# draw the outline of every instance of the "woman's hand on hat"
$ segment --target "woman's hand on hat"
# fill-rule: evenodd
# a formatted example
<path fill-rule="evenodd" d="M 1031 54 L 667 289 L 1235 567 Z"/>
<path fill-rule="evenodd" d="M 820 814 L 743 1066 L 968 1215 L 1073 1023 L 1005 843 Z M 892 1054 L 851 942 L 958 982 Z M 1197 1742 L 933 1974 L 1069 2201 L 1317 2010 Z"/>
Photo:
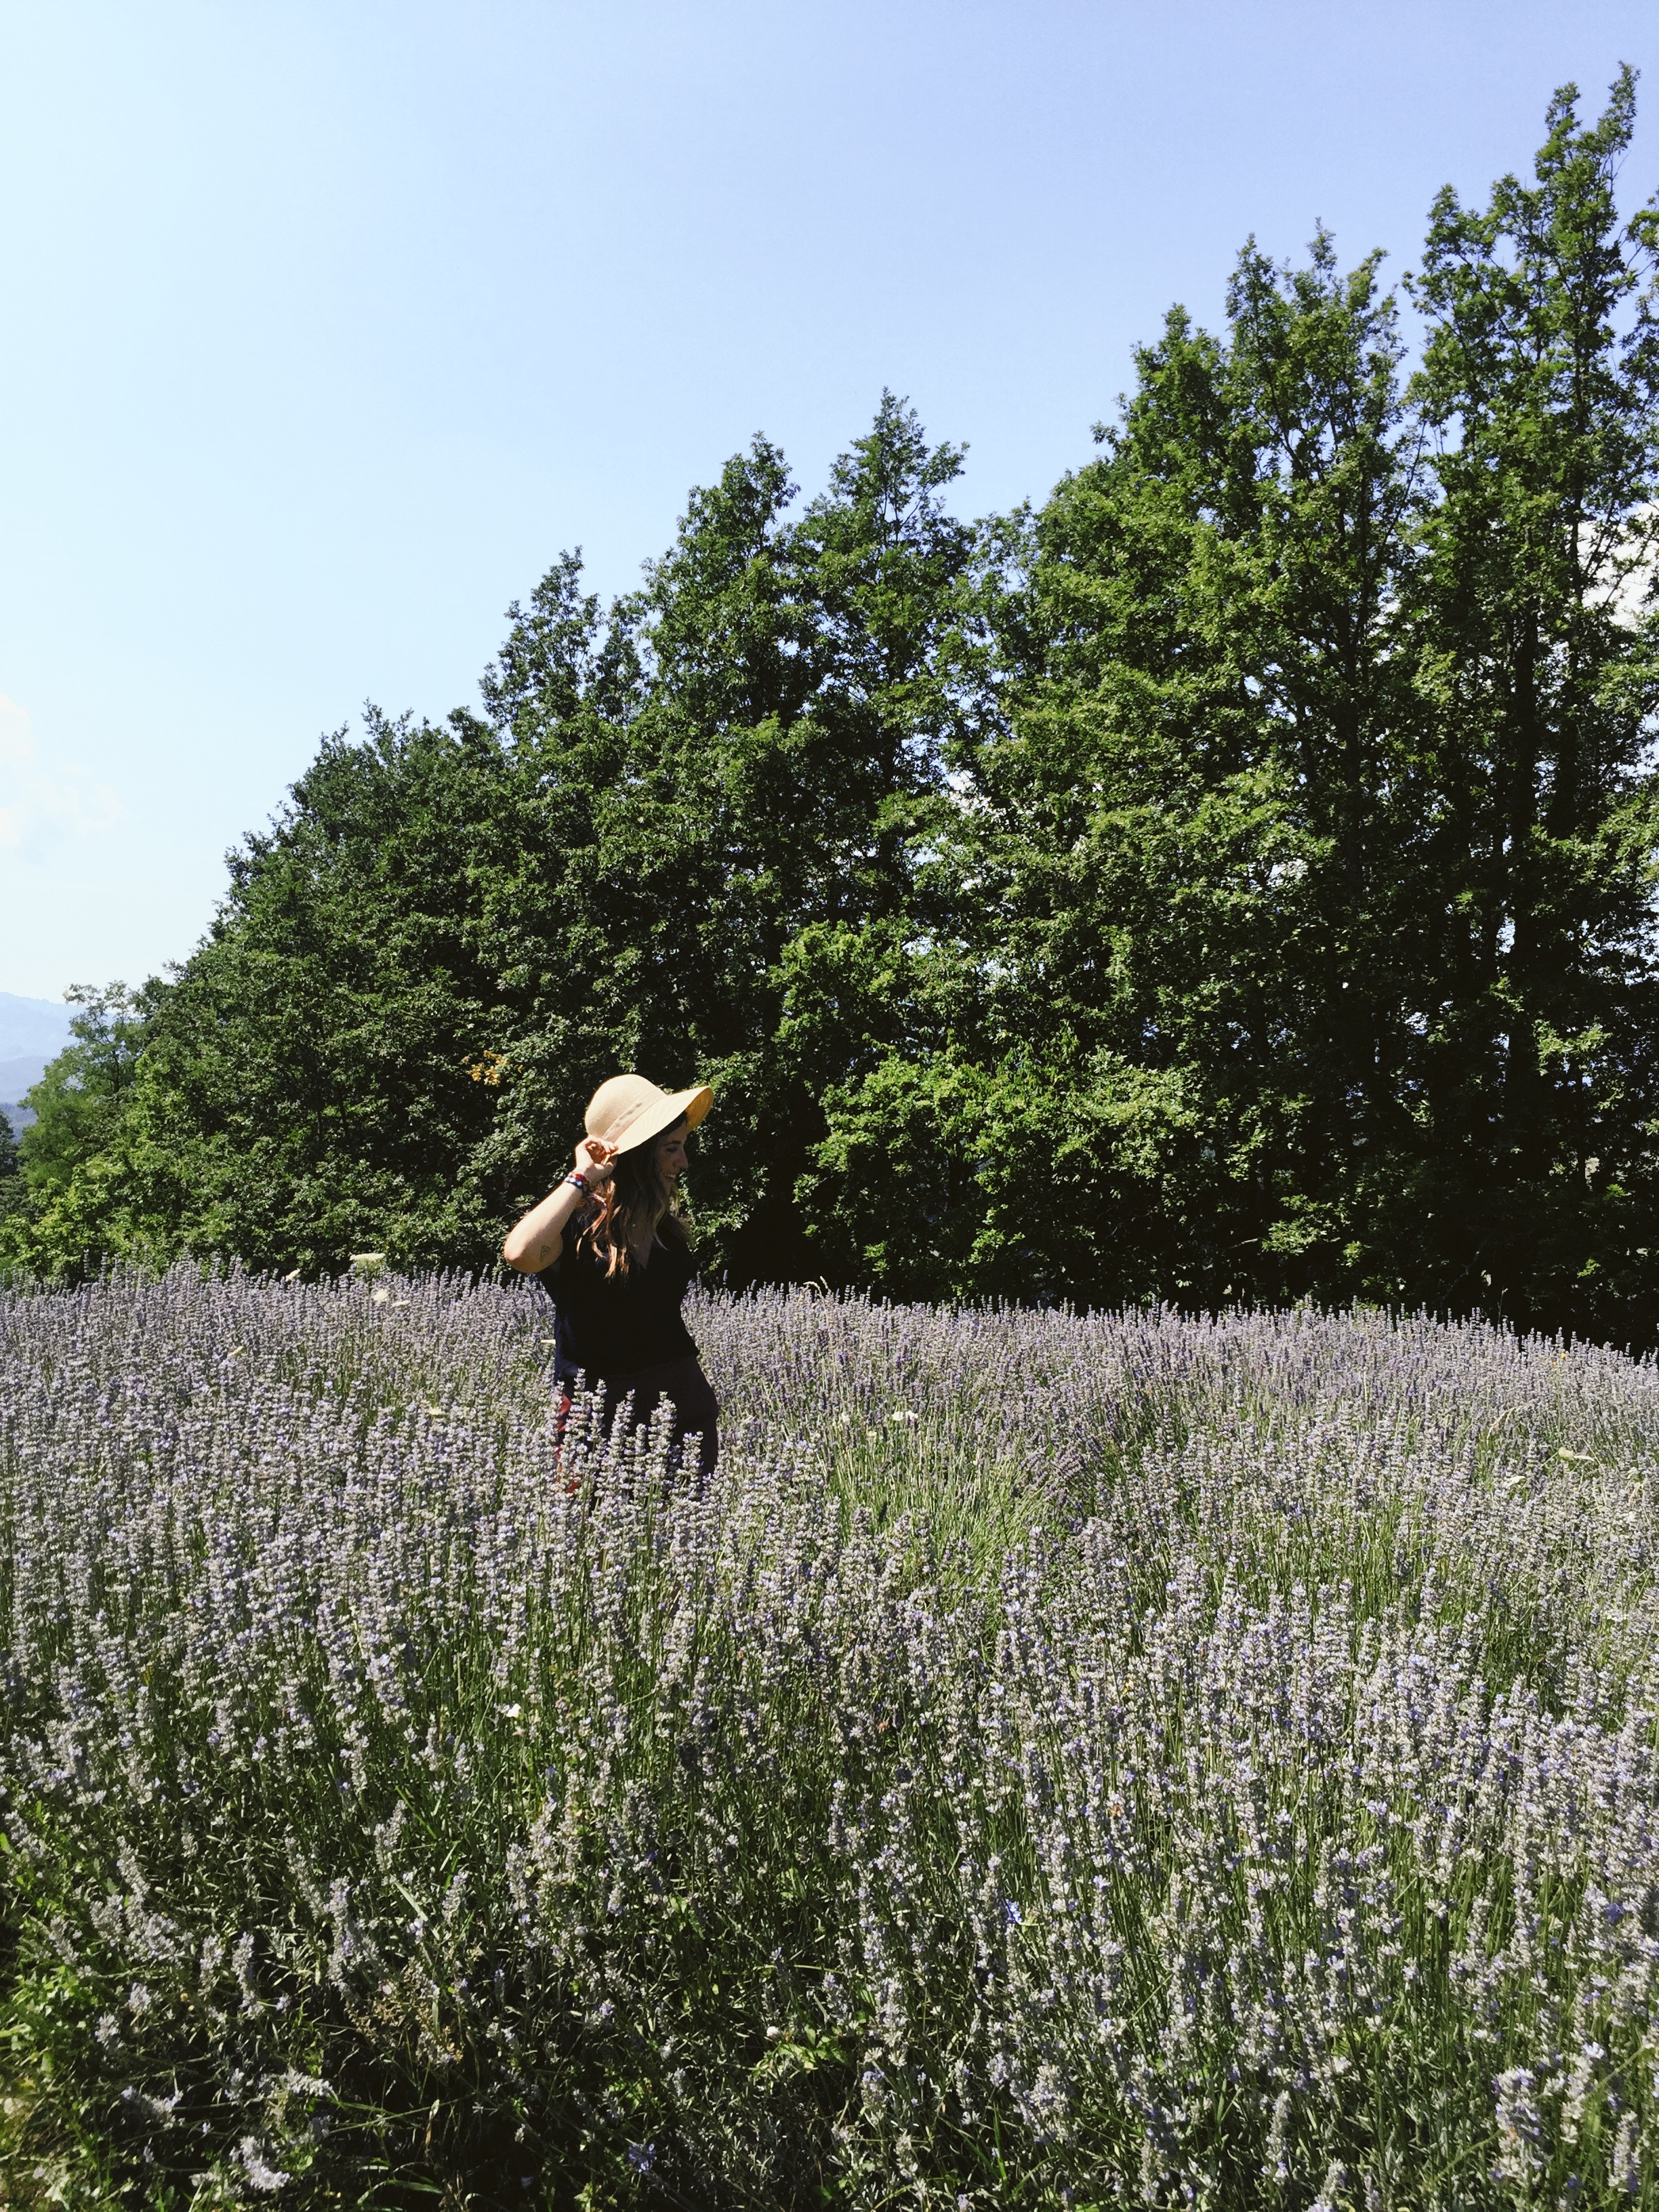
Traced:
<path fill-rule="evenodd" d="M 600 1185 L 611 1177 L 617 1155 L 617 1148 L 600 1139 L 584 1137 L 574 1148 L 575 1172 L 582 1176 L 592 1185 Z"/>

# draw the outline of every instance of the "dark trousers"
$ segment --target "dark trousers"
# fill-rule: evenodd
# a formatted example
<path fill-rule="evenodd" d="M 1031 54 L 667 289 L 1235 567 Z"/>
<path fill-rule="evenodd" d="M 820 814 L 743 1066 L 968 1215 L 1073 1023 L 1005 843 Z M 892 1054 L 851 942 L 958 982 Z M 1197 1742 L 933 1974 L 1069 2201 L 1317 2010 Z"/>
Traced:
<path fill-rule="evenodd" d="M 624 1398 L 632 1393 L 631 1426 L 647 1425 L 665 1398 L 675 1407 L 675 1441 L 696 1432 L 701 1437 L 699 1469 L 705 1475 L 712 1472 L 718 1458 L 718 1402 L 696 1356 L 690 1356 L 633 1371 L 590 1377 L 590 1388 L 603 1386 L 605 1395 L 604 1431 L 608 1436 Z M 561 1437 L 573 1401 L 562 1389 L 556 1428 Z"/>

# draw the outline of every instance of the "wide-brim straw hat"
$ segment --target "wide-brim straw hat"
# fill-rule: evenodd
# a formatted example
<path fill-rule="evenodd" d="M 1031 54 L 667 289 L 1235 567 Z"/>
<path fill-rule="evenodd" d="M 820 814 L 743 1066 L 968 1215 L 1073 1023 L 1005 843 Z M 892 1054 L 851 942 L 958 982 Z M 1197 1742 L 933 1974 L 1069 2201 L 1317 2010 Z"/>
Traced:
<path fill-rule="evenodd" d="M 602 1084 L 588 1103 L 585 1117 L 586 1136 L 613 1146 L 620 1152 L 635 1149 L 663 1132 L 684 1115 L 690 1128 L 697 1127 L 713 1104 L 714 1092 L 709 1086 L 701 1085 L 670 1093 L 637 1074 L 620 1074 Z"/>

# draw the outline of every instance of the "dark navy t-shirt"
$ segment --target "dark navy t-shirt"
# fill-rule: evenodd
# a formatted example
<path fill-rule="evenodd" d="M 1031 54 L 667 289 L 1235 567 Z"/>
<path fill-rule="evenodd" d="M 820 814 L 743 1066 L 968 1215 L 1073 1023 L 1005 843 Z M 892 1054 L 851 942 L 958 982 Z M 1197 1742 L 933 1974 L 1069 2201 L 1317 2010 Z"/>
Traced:
<path fill-rule="evenodd" d="M 681 1317 L 680 1304 L 696 1271 L 692 1253 L 679 1241 L 655 1243 L 645 1267 L 634 1261 L 626 1273 L 605 1274 L 604 1260 L 575 1240 L 579 1222 L 572 1221 L 559 1259 L 538 1277 L 556 1306 L 556 1373 L 563 1381 L 582 1370 L 590 1379 L 620 1375 L 696 1354 L 696 1347 Z"/>

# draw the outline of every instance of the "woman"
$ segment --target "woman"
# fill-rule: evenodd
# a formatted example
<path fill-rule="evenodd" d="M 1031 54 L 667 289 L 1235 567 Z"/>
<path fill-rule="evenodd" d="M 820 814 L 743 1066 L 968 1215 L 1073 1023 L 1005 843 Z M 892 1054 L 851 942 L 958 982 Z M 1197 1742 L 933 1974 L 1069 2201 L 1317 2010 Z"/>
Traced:
<path fill-rule="evenodd" d="M 674 1188 L 686 1164 L 685 1136 L 702 1121 L 714 1099 L 708 1085 L 669 1094 L 637 1075 L 617 1075 L 601 1085 L 589 1103 L 572 1173 L 511 1230 L 501 1249 L 507 1266 L 540 1278 L 556 1307 L 556 1372 L 562 1390 L 561 1430 L 579 1374 L 607 1391 L 607 1425 L 624 1395 L 632 1393 L 634 1422 L 647 1422 L 665 1397 L 676 1409 L 676 1435 L 700 1434 L 702 1471 L 711 1472 L 718 1452 L 718 1407 L 679 1310 L 695 1269 Z"/>

